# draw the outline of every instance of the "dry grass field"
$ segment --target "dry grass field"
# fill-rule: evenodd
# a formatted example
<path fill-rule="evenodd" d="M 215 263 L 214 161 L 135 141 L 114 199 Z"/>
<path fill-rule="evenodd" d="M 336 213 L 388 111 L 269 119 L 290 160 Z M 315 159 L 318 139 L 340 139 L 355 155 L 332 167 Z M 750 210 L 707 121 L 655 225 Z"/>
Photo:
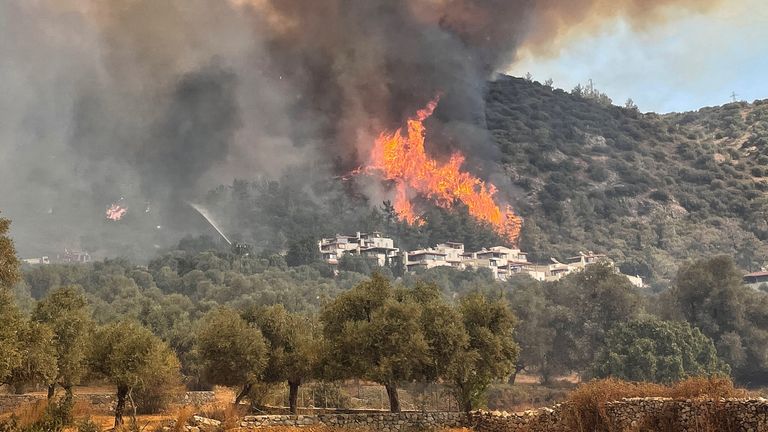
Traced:
<path fill-rule="evenodd" d="M 248 413 L 243 409 L 239 409 L 232 405 L 234 394 L 231 389 L 217 387 L 215 390 L 216 398 L 214 402 L 199 407 L 185 406 L 171 406 L 164 413 L 148 415 L 138 415 L 136 421 L 138 430 L 142 432 L 159 432 L 174 423 L 179 426 L 171 427 L 171 432 L 185 432 L 184 426 L 193 415 L 197 415 L 222 421 L 222 431 L 240 431 L 240 420 Z M 114 418 L 111 414 L 94 413 L 88 404 L 78 402 L 73 409 L 74 425 L 64 429 L 64 432 L 78 432 L 78 424 L 88 421 L 98 425 L 102 431 L 109 431 L 114 430 Z M 24 405 L 13 413 L 0 414 L 0 421 L 15 415 L 20 426 L 27 426 L 33 424 L 43 416 L 47 405 L 46 401 L 42 400 L 38 402 Z M 277 427 L 269 428 L 273 432 L 352 432 L 352 429 L 338 428 L 324 426 L 300 427 Z M 96 387 L 79 388 L 79 393 L 96 393 L 102 391 L 106 392 L 110 390 Z M 467 429 L 445 429 L 440 432 L 471 432 Z M 128 415 L 125 419 L 127 425 L 131 421 Z M 125 432 L 132 430 L 126 427 Z M 360 432 L 360 429 L 354 429 L 355 432 Z"/>
<path fill-rule="evenodd" d="M 742 397 L 751 395 L 743 390 L 735 388 L 730 380 L 717 378 L 695 378 L 686 380 L 671 386 L 645 383 L 630 383 L 617 380 L 604 380 L 581 384 L 568 393 L 566 397 L 573 411 L 571 413 L 580 425 L 590 425 L 591 430 L 602 430 L 603 421 L 602 408 L 606 402 L 629 397 L 665 397 L 679 399 Z M 202 406 L 171 406 L 164 413 L 151 415 L 137 415 L 136 426 L 139 431 L 158 432 L 169 426 L 171 432 L 184 432 L 184 426 L 194 414 L 221 421 L 221 431 L 238 431 L 241 420 L 247 413 L 246 409 L 236 407 L 231 403 L 234 397 L 232 390 L 224 388 L 215 388 L 215 401 Z M 76 425 L 87 420 L 98 426 L 102 431 L 112 430 L 114 419 L 112 415 L 93 412 L 91 406 L 83 402 L 75 405 L 73 415 Z M 20 407 L 14 414 L 20 426 L 33 424 L 44 415 L 46 406 L 45 400 Z M 351 429 L 323 426 L 299 427 L 271 427 L 270 432 L 346 432 Z M 525 379 L 515 384 L 522 387 L 536 385 Z M 466 429 L 444 429 L 443 432 L 470 432 Z M 64 429 L 69 432 L 78 432 L 77 426 Z M 12 413 L 0 414 L 0 420 L 8 418 Z M 98 388 L 87 388 L 86 392 L 95 392 Z M 125 419 L 128 424 L 131 420 L 128 412 Z"/>

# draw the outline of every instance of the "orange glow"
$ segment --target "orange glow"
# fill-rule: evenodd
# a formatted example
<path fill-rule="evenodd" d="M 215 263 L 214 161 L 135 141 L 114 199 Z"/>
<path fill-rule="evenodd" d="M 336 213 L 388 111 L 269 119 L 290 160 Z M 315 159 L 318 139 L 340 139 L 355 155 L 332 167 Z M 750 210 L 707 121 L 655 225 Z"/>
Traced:
<path fill-rule="evenodd" d="M 115 203 L 106 209 L 106 217 L 108 220 L 117 221 L 121 220 L 122 218 L 128 211 L 127 207 L 124 207 L 117 203 Z"/>
<path fill-rule="evenodd" d="M 514 213 L 509 205 L 500 206 L 493 200 L 497 190 L 494 185 L 487 183 L 460 169 L 465 159 L 461 153 L 454 153 L 447 163 L 440 163 L 427 155 L 424 147 L 426 129 L 423 122 L 431 116 L 438 103 L 437 98 L 407 121 L 407 130 L 399 129 L 393 132 L 383 132 L 376 140 L 370 156 L 370 163 L 366 170 L 378 172 L 386 179 L 394 182 L 396 186 L 395 209 L 400 219 L 414 225 L 421 222 L 408 195 L 421 195 L 432 200 L 440 207 L 449 208 L 457 201 L 466 205 L 471 216 L 480 221 L 490 224 L 498 234 L 509 240 L 514 245 L 518 241 L 522 219 Z"/>

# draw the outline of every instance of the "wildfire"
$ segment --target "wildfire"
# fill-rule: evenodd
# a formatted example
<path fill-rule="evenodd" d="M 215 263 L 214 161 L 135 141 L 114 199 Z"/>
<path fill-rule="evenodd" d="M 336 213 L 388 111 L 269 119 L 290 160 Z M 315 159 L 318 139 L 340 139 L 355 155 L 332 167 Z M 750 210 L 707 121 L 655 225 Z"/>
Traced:
<path fill-rule="evenodd" d="M 123 216 L 127 213 L 128 209 L 118 203 L 114 203 L 106 209 L 106 217 L 108 220 L 117 221 L 121 220 Z"/>
<path fill-rule="evenodd" d="M 512 244 L 516 244 L 519 237 L 522 220 L 513 211 L 509 205 L 500 206 L 493 200 L 497 190 L 493 184 L 487 183 L 460 169 L 465 159 L 461 153 L 454 153 L 446 163 L 441 163 L 429 157 L 425 150 L 425 120 L 433 114 L 438 102 L 437 97 L 407 121 L 407 128 L 405 132 L 400 128 L 393 132 L 384 132 L 376 139 L 367 170 L 379 172 L 385 179 L 395 182 L 396 192 L 394 206 L 399 218 L 411 224 L 421 223 L 409 196 L 418 194 L 430 199 L 443 208 L 450 208 L 458 201 L 466 205 L 471 216 L 492 226 L 498 234 L 508 239 Z"/>

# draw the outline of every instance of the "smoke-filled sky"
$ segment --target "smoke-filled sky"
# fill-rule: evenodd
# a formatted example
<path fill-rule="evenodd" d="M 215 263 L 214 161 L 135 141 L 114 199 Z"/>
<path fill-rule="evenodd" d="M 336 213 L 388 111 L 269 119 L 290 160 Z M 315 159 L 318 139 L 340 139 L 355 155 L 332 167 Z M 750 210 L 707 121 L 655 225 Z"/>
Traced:
<path fill-rule="evenodd" d="M 549 53 L 535 53 L 521 52 L 521 59 L 510 68 L 511 73 L 523 76 L 529 71 L 537 81 L 553 78 L 555 86 L 569 90 L 579 83 L 586 83 L 591 77 L 597 87 L 614 99 L 614 103 L 622 105 L 627 98 L 632 98 L 642 111 L 666 112 L 695 110 L 704 106 L 719 105 L 730 101 L 732 92 L 737 93 L 737 99 L 749 101 L 768 98 L 768 82 L 765 78 L 768 64 L 768 2 L 762 0 L 729 0 L 707 14 L 678 13 L 676 19 L 647 28 L 634 28 L 622 19 L 608 20 L 590 37 L 570 39 Z"/>
<path fill-rule="evenodd" d="M 484 86 L 497 72 L 510 70 L 520 49 L 538 54 L 557 52 L 619 20 L 634 29 L 650 30 L 684 16 L 712 15 L 721 9 L 720 0 L 104 0 L 8 0 L 0 2 L 0 210 L 14 221 L 12 232 L 22 255 L 57 252 L 68 246 L 112 255 L 164 245 L 193 230 L 195 215 L 188 202 L 197 200 L 211 188 L 238 178 L 275 177 L 292 165 L 311 164 L 327 166 L 329 177 L 366 164 L 375 135 L 395 127 L 439 94 L 442 102 L 430 122 L 430 151 L 438 160 L 459 149 L 468 157 L 465 168 L 485 179 L 501 178 L 496 169 L 497 150 L 484 128 Z M 113 201 L 129 208 L 123 222 L 106 222 L 104 212 Z M 378 199 L 390 192 L 381 185 L 366 185 L 366 192 Z"/>

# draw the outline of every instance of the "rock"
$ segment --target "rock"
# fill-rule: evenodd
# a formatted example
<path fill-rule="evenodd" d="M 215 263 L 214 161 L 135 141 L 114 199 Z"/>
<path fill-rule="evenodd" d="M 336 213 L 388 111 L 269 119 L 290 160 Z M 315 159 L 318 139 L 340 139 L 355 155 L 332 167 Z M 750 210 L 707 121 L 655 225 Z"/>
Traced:
<path fill-rule="evenodd" d="M 199 428 L 197 429 L 208 430 L 218 429 L 221 425 L 221 421 L 200 416 L 194 415 L 189 422 L 194 426 Z"/>

